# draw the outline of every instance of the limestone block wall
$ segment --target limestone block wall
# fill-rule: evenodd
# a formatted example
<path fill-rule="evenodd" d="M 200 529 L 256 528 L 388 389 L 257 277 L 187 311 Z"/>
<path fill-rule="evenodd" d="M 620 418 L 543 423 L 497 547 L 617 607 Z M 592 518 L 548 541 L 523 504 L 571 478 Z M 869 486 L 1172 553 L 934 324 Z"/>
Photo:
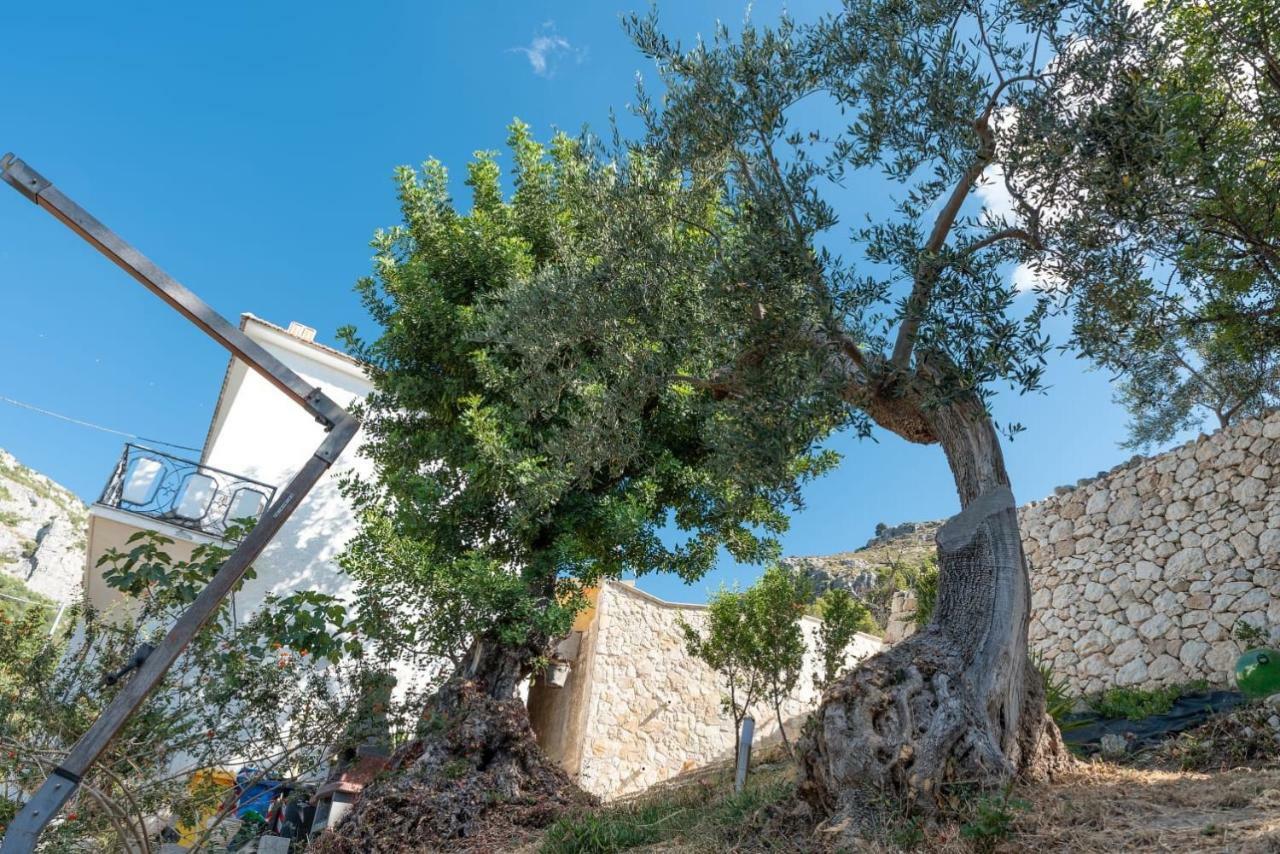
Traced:
<path fill-rule="evenodd" d="M 733 753 L 733 725 L 721 706 L 724 684 L 712 670 L 686 652 L 679 624 L 680 619 L 699 629 L 705 620 L 705 607 L 664 602 L 628 585 L 610 582 L 600 589 L 593 624 L 586 634 L 568 684 L 557 690 L 538 685 L 531 695 L 531 714 L 541 741 L 567 743 L 580 740 L 580 749 L 555 755 L 585 789 L 607 799 L 631 793 Z M 799 716 L 816 709 L 818 694 L 812 685 L 817 655 L 809 655 L 795 694 L 783 706 L 784 719 Z M 555 722 L 543 710 L 548 692 L 577 692 L 585 697 L 585 714 L 575 719 L 572 709 L 558 709 Z M 860 660 L 882 648 L 879 638 L 860 634 L 846 651 L 848 662 Z M 754 707 L 758 738 L 768 738 L 778 732 L 773 709 Z M 814 650 L 818 620 L 806 617 L 803 626 L 810 650 Z M 560 726 L 575 732 L 575 738 L 543 735 L 548 728 Z"/>
<path fill-rule="evenodd" d="M 1031 646 L 1080 693 L 1090 693 L 1114 686 L 1150 686 L 1200 679 L 1226 684 L 1240 647 L 1231 634 L 1239 621 L 1280 634 L 1280 411 L 1261 419 L 1251 419 L 1152 458 L 1139 458 L 1098 477 L 1019 510 L 1025 551 L 1031 567 L 1032 597 Z"/>

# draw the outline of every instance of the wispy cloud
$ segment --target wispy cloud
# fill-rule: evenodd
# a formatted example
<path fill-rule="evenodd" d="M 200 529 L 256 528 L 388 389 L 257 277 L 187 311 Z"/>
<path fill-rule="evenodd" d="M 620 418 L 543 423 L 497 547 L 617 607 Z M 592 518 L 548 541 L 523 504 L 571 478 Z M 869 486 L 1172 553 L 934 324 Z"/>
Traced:
<path fill-rule="evenodd" d="M 554 21 L 546 21 L 535 33 L 528 46 L 511 47 L 510 51 L 525 54 L 535 75 L 547 78 L 554 77 L 560 67 L 567 59 L 579 64 L 586 58 L 586 50 L 574 46 L 563 36 L 556 31 Z"/>

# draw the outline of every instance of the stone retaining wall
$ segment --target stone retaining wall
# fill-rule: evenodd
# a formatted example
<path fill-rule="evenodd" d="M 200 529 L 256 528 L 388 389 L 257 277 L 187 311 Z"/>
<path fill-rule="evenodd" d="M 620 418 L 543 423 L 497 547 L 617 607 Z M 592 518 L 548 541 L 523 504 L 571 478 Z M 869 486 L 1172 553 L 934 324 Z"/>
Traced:
<path fill-rule="evenodd" d="M 1151 686 L 1203 679 L 1219 684 L 1229 682 L 1232 665 L 1241 648 L 1231 635 L 1241 621 L 1277 634 L 1280 624 L 1280 411 L 1261 420 L 1252 419 L 1149 459 L 1140 458 L 1020 510 L 1024 547 L 1031 567 L 1032 597 L 1031 647 L 1080 693 L 1090 693 L 1114 686 Z"/>
<path fill-rule="evenodd" d="M 679 624 L 681 620 L 700 630 L 705 620 L 706 607 L 665 602 L 625 584 L 608 582 L 599 590 L 594 617 L 578 642 L 579 651 L 566 684 L 558 689 L 537 683 L 530 694 L 530 713 L 540 741 L 584 789 L 607 799 L 636 792 L 681 773 L 733 754 L 733 725 L 721 702 L 726 690 L 721 679 L 703 663 L 687 654 Z M 810 653 L 795 693 L 782 705 L 785 720 L 810 713 L 817 705 L 818 693 L 813 686 L 818 619 L 806 617 L 802 623 Z M 777 735 L 775 712 L 759 704 L 752 708 L 758 740 Z M 845 652 L 850 664 L 881 649 L 881 640 L 861 633 Z"/>

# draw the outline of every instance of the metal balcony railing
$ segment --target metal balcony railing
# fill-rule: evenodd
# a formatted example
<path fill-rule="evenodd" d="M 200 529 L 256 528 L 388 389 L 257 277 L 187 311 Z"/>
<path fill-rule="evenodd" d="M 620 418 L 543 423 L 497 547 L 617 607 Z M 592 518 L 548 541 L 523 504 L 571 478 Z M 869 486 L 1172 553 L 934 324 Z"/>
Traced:
<path fill-rule="evenodd" d="M 273 486 L 129 442 L 99 500 L 102 505 L 187 528 L 220 539 L 228 539 L 231 523 L 242 520 L 253 523 L 270 504 L 276 491 Z"/>

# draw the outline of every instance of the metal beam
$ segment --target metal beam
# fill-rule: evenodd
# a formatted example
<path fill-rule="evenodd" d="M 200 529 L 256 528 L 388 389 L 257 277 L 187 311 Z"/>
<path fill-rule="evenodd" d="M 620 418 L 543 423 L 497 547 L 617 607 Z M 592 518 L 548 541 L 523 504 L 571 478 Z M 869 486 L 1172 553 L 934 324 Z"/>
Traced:
<path fill-rule="evenodd" d="M 6 154 L 0 161 L 0 177 L 29 199 L 52 214 L 125 271 L 287 395 L 309 411 L 328 429 L 348 414 L 319 390 L 310 386 L 299 376 L 236 326 L 230 323 L 192 292 L 73 201 L 32 168 L 12 154 Z"/>
<path fill-rule="evenodd" d="M 63 762 L 23 806 L 0 843 L 0 854 L 28 854 L 33 851 L 42 829 L 74 794 L 81 780 L 202 627 L 213 616 L 243 575 L 359 430 L 359 422 L 318 388 L 309 387 L 304 380 L 237 328 L 11 153 L 0 159 L 0 177 L 32 201 L 48 211 L 251 368 L 312 414 L 330 432 L 193 602 L 71 750 Z"/>

